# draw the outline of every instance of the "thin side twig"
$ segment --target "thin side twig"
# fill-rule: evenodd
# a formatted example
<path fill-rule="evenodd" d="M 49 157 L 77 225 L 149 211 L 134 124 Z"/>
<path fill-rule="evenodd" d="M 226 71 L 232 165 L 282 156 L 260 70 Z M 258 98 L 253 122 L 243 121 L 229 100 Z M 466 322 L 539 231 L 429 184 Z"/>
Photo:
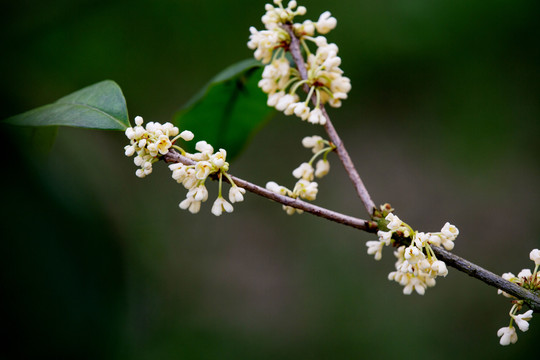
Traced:
<path fill-rule="evenodd" d="M 362 201 L 366 210 L 371 217 L 374 213 L 376 207 L 368 192 L 351 159 L 349 154 L 346 149 L 344 144 L 334 127 L 324 107 L 321 104 L 320 108 L 327 121 L 324 126 L 330 141 L 336 146 L 335 150 L 347 173 L 350 179 L 353 184 L 358 195 Z M 292 26 L 293 25 L 285 24 L 284 27 L 291 39 L 289 50 L 301 76 L 304 80 L 308 78 L 305 63 L 301 53 L 299 40 L 295 35 Z M 314 105 L 316 105 L 316 97 L 314 94 L 311 99 Z M 303 88 L 307 93 L 309 89 L 305 83 Z"/>
<path fill-rule="evenodd" d="M 369 221 L 357 218 L 326 209 L 301 200 L 277 194 L 262 187 L 254 184 L 247 181 L 231 175 L 233 182 L 238 186 L 258 195 L 277 202 L 287 206 L 302 210 L 306 212 L 326 219 L 335 222 L 366 231 L 377 232 L 377 225 L 374 221 Z M 195 165 L 194 161 L 180 154 L 174 150 L 170 150 L 164 157 L 164 161 L 171 163 L 182 163 L 186 165 Z M 222 181 L 230 182 L 225 176 Z"/>
<path fill-rule="evenodd" d="M 519 299 L 523 299 L 534 312 L 540 312 L 540 298 L 533 293 L 467 260 L 436 246 L 431 246 L 437 257 L 448 265 L 477 279 L 487 284 L 514 296 Z M 371 233 L 376 233 L 378 229 L 375 222 L 356 218 L 333 211 L 296 199 L 274 193 L 266 189 L 235 176 L 231 176 L 235 184 L 253 193 L 284 205 L 293 207 L 314 215 L 348 226 Z M 167 163 L 182 163 L 186 165 L 195 165 L 194 161 L 180 154 L 174 150 L 170 150 L 163 158 Z M 223 180 L 228 182 L 225 176 Z"/>

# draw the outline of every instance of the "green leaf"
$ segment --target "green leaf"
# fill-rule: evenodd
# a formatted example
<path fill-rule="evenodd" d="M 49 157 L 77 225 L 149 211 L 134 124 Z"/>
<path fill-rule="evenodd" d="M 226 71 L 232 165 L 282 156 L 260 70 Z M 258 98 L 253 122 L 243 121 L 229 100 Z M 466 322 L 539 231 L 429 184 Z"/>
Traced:
<path fill-rule="evenodd" d="M 13 125 L 26 126 L 66 126 L 113 130 L 124 130 L 130 126 L 126 103 L 125 99 L 119 86 L 114 81 L 106 80 L 82 89 L 64 97 L 55 102 L 6 119 L 4 123 Z"/>
<path fill-rule="evenodd" d="M 196 141 L 204 140 L 216 148 L 223 148 L 227 150 L 227 158 L 231 159 L 240 153 L 253 136 L 274 113 L 274 110 L 266 105 L 267 97 L 257 86 L 258 82 L 261 78 L 262 70 L 261 64 L 253 59 L 248 59 L 235 64 L 227 68 L 216 76 L 174 116 L 173 123 L 182 130 L 189 130 L 194 133 L 196 139 L 187 145 L 188 150 L 192 151 Z"/>

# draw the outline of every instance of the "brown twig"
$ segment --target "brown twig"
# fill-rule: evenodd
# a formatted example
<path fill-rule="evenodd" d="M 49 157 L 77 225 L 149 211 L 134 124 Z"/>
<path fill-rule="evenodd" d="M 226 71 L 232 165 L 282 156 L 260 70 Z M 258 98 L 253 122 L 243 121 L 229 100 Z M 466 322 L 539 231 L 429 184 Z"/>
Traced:
<path fill-rule="evenodd" d="M 264 197 L 282 204 L 288 206 L 301 210 L 326 219 L 332 221 L 366 231 L 377 232 L 377 224 L 374 222 L 356 218 L 326 209 L 301 200 L 277 194 L 264 188 L 234 176 L 230 176 L 236 185 L 253 193 Z M 186 165 L 194 165 L 195 162 L 171 149 L 164 157 L 164 161 L 172 163 L 182 163 Z M 223 181 L 229 182 L 229 180 L 224 176 Z"/>
<path fill-rule="evenodd" d="M 534 312 L 540 312 L 540 298 L 533 293 L 485 269 L 439 247 L 435 246 L 431 246 L 437 257 L 448 265 L 474 278 L 478 279 L 487 284 L 514 296 L 519 299 L 523 299 Z M 231 177 L 236 185 L 258 195 L 269 199 L 284 205 L 293 207 L 323 218 L 348 226 L 371 233 L 376 233 L 378 229 L 377 223 L 353 217 L 329 210 L 303 201 L 274 193 L 264 188 L 234 176 Z M 195 165 L 194 161 L 180 154 L 174 150 L 170 150 L 163 158 L 167 163 L 182 163 L 186 165 Z M 228 182 L 225 176 L 223 180 Z"/>

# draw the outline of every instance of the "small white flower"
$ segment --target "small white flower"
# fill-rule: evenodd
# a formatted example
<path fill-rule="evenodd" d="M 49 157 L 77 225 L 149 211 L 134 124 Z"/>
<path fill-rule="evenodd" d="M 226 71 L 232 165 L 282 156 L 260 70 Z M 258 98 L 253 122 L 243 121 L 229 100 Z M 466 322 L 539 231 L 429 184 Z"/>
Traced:
<path fill-rule="evenodd" d="M 332 17 L 331 18 L 331 13 L 328 11 L 326 11 L 322 14 L 321 14 L 315 26 L 317 30 L 320 34 L 326 34 L 336 27 L 337 23 L 337 22 L 336 18 Z"/>
<path fill-rule="evenodd" d="M 136 125 L 141 126 L 143 123 L 143 118 L 141 116 L 137 116 L 136 115 L 135 120 Z"/>
<path fill-rule="evenodd" d="M 384 242 L 385 245 L 390 245 L 392 234 L 393 233 L 389 231 L 387 232 L 379 230 L 377 233 L 378 236 L 380 241 L 383 242 Z"/>
<path fill-rule="evenodd" d="M 232 186 L 229 191 L 229 199 L 231 203 L 233 203 L 240 202 L 244 200 L 243 194 L 245 194 L 246 190 L 237 186 Z"/>
<path fill-rule="evenodd" d="M 308 118 L 308 122 L 312 123 L 313 124 L 319 124 L 323 125 L 326 123 L 326 119 L 322 112 L 320 108 L 315 108 L 315 109 L 311 111 Z"/>
<path fill-rule="evenodd" d="M 511 316 L 514 320 L 521 331 L 525 332 L 529 329 L 529 325 L 528 320 L 529 322 L 532 318 L 533 310 L 528 310 L 528 311 L 522 314 L 516 315 L 511 315 Z"/>
<path fill-rule="evenodd" d="M 273 192 L 277 194 L 284 195 L 288 195 L 289 191 L 288 189 L 283 186 L 281 186 L 276 183 L 272 181 L 266 183 L 266 189 Z"/>
<path fill-rule="evenodd" d="M 415 246 L 411 245 L 411 246 L 407 247 L 405 251 L 405 259 L 412 265 L 413 265 L 422 260 L 426 257 L 425 256 L 421 250 Z"/>
<path fill-rule="evenodd" d="M 532 260 L 535 264 L 536 265 L 540 265 L 540 251 L 539 249 L 535 249 L 530 252 L 530 260 Z"/>
<path fill-rule="evenodd" d="M 448 271 L 445 263 L 439 260 L 435 260 L 431 266 L 432 271 L 436 273 L 438 275 L 436 276 L 441 276 L 446 277 L 446 276 L 448 273 Z"/>
<path fill-rule="evenodd" d="M 382 250 L 384 246 L 384 242 L 380 241 L 368 241 L 367 240 L 366 245 L 368 247 L 367 252 L 370 255 L 374 255 L 375 260 L 379 261 L 382 257 Z"/>
<path fill-rule="evenodd" d="M 296 191 L 299 196 L 304 199 L 311 201 L 315 200 L 318 192 L 318 184 L 315 182 L 311 182 L 307 180 L 304 179 L 300 179 L 295 186 Z"/>
<path fill-rule="evenodd" d="M 200 152 L 209 156 L 214 152 L 214 148 L 209 144 L 205 141 L 200 141 L 196 143 L 195 149 Z"/>
<path fill-rule="evenodd" d="M 322 150 L 323 149 L 325 145 L 323 141 L 322 137 L 315 135 L 314 136 L 310 136 L 302 138 L 302 145 L 306 148 L 311 148 L 313 153 L 315 154 Z"/>
<path fill-rule="evenodd" d="M 316 164 L 315 176 L 318 178 L 322 178 L 323 176 L 327 175 L 330 169 L 330 165 L 329 161 L 324 159 L 320 159 Z"/>
<path fill-rule="evenodd" d="M 278 111 L 284 111 L 291 105 L 296 102 L 296 98 L 292 95 L 291 94 L 287 94 L 280 98 L 275 107 Z"/>
<path fill-rule="evenodd" d="M 447 238 L 447 239 L 452 241 L 456 239 L 459 234 L 459 232 L 458 228 L 448 222 L 447 221 L 441 230 L 442 235 Z"/>
<path fill-rule="evenodd" d="M 302 118 L 300 119 L 305 120 L 309 117 L 310 113 L 310 108 L 303 102 L 299 103 L 297 103 L 294 109 L 294 112 L 296 116 Z"/>
<path fill-rule="evenodd" d="M 313 180 L 314 169 L 313 168 L 309 163 L 303 162 L 299 167 L 294 170 L 293 170 L 292 174 L 295 178 L 299 179 L 303 179 L 309 181 Z"/>
<path fill-rule="evenodd" d="M 134 155 L 135 151 L 135 147 L 131 145 L 128 145 L 124 147 L 125 151 L 125 155 L 129 157 L 133 155 Z"/>
<path fill-rule="evenodd" d="M 415 245 L 419 248 L 420 248 L 424 247 L 429 240 L 430 238 L 430 234 L 428 234 L 421 232 L 417 232 L 414 237 L 413 241 Z"/>
<path fill-rule="evenodd" d="M 521 279 L 527 279 L 533 275 L 529 269 L 523 269 L 518 273 L 517 277 Z"/>
<path fill-rule="evenodd" d="M 202 180 L 206 179 L 210 173 L 212 169 L 212 165 L 210 162 L 206 161 L 200 161 L 196 164 L 195 171 L 196 171 L 195 176 L 197 179 Z"/>
<path fill-rule="evenodd" d="M 203 202 L 207 200 L 208 198 L 208 191 L 204 184 L 202 184 L 191 189 L 190 189 L 186 196 L 187 197 L 191 197 L 196 201 Z"/>
<path fill-rule="evenodd" d="M 503 327 L 498 330 L 497 335 L 497 336 L 501 337 L 500 342 L 501 345 L 505 346 L 510 344 L 511 343 L 516 343 L 518 339 L 517 334 L 514 327 Z"/>
<path fill-rule="evenodd" d="M 402 225 L 402 221 L 400 220 L 398 216 L 394 215 L 393 213 L 389 213 L 384 219 L 390 222 L 387 224 L 387 228 L 392 231 L 396 231 Z"/>
<path fill-rule="evenodd" d="M 215 216 L 219 216 L 225 211 L 229 213 L 233 212 L 233 206 L 228 202 L 221 196 L 219 196 L 215 201 L 212 207 L 211 211 Z"/>
<path fill-rule="evenodd" d="M 180 135 L 181 138 L 186 141 L 190 141 L 194 138 L 194 134 L 190 131 L 188 130 L 184 130 Z"/>
<path fill-rule="evenodd" d="M 267 101 L 267 105 L 271 107 L 275 107 L 279 101 L 285 94 L 283 91 L 279 91 L 269 95 Z"/>
<path fill-rule="evenodd" d="M 214 164 L 214 166 L 218 168 L 222 168 L 226 163 L 226 150 L 222 149 L 221 149 L 210 157 L 210 162 Z"/>
<path fill-rule="evenodd" d="M 167 154 L 169 150 L 169 149 L 172 145 L 170 140 L 168 136 L 164 135 L 161 135 L 157 141 L 156 143 L 156 147 L 159 153 L 163 155 Z"/>
<path fill-rule="evenodd" d="M 440 236 L 432 234 L 429 239 L 429 244 L 435 245 L 436 246 L 441 246 L 441 240 Z"/>

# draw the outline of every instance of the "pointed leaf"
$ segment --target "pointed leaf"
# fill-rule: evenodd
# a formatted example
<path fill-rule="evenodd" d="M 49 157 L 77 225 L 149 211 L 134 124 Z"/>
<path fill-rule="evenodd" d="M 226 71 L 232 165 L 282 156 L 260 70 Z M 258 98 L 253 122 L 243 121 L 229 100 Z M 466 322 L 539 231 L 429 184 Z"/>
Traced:
<path fill-rule="evenodd" d="M 5 123 L 13 125 L 26 126 L 54 126 L 54 125 L 101 129 L 116 130 L 124 130 L 130 126 L 126 103 L 125 99 L 119 86 L 114 81 L 106 80 L 82 89 L 64 97 L 55 102 L 6 119 Z"/>
<path fill-rule="evenodd" d="M 193 147 L 196 141 L 205 140 L 216 148 L 223 148 L 227 150 L 227 158 L 232 159 L 242 150 L 251 138 L 273 114 L 274 110 L 266 105 L 267 96 L 256 86 L 261 78 L 262 70 L 261 64 L 255 60 L 249 59 L 233 65 L 226 69 L 215 77 L 174 116 L 173 123 L 182 130 L 190 130 L 195 133 L 196 140 L 187 145 Z"/>

